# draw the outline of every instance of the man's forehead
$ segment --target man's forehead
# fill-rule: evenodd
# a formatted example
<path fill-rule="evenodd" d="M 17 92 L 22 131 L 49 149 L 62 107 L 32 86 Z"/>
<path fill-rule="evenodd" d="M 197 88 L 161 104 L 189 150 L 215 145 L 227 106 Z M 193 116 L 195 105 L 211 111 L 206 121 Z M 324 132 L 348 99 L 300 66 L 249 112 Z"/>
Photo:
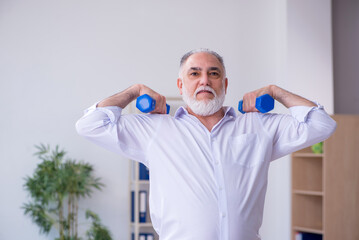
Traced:
<path fill-rule="evenodd" d="M 223 68 L 222 65 L 216 57 L 209 53 L 205 53 L 203 52 L 201 53 L 196 53 L 190 56 L 185 63 L 185 65 L 188 69 L 197 68 L 204 69 L 202 68 L 211 69 L 219 69 L 219 70 Z"/>

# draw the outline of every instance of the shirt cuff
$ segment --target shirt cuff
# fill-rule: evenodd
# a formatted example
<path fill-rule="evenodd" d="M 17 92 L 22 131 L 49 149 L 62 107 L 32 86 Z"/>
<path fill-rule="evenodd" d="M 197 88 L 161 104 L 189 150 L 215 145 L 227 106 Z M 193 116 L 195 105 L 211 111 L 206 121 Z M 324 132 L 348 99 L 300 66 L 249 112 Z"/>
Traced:
<path fill-rule="evenodd" d="M 309 107 L 307 106 L 298 106 L 290 107 L 289 109 L 292 116 L 300 122 L 305 122 L 307 119 L 308 115 L 311 111 L 320 110 L 318 109 L 323 109 L 323 106 L 320 104 L 316 102 L 312 102 L 318 106 Z"/>
<path fill-rule="evenodd" d="M 85 113 L 83 114 L 87 115 L 93 112 L 99 111 L 105 113 L 109 118 L 112 123 L 117 122 L 122 112 L 122 108 L 121 108 L 117 106 L 98 107 L 97 108 L 97 104 L 100 102 L 97 102 L 83 112 Z"/>

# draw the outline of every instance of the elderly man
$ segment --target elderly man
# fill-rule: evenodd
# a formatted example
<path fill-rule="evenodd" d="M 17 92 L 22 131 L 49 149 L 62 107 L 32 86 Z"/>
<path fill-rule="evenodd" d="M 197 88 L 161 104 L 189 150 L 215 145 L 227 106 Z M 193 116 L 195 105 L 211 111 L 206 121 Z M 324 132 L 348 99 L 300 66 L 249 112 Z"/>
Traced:
<path fill-rule="evenodd" d="M 186 106 L 178 109 L 174 117 L 166 115 L 165 97 L 155 92 L 146 86 L 137 84 L 100 102 L 89 108 L 85 114 L 77 123 L 77 130 L 79 134 L 99 145 L 126 157 L 145 164 L 150 170 L 150 210 L 152 223 L 161 240 L 260 240 L 259 231 L 262 220 L 269 165 L 272 161 L 292 152 L 324 140 L 330 136 L 337 125 L 327 114 L 320 105 L 273 85 L 268 86 L 246 94 L 243 99 L 243 110 L 248 113 L 237 115 L 232 107 L 223 107 L 224 98 L 228 87 L 228 81 L 222 57 L 216 53 L 207 49 L 198 49 L 185 54 L 181 60 L 179 75 L 177 86 Z M 148 94 L 157 101 L 153 114 L 139 115 L 121 115 L 122 109 L 142 94 Z M 260 114 L 255 107 L 255 98 L 264 94 L 268 94 L 291 110 L 291 115 L 271 114 Z"/>

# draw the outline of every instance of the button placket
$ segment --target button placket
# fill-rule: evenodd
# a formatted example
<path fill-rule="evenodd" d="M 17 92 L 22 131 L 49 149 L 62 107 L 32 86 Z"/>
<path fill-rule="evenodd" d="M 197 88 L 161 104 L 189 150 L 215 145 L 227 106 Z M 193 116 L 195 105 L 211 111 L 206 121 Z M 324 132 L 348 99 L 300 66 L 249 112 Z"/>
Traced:
<path fill-rule="evenodd" d="M 218 144 L 216 144 L 216 142 L 215 138 L 211 133 L 210 139 L 212 155 L 214 166 L 214 174 L 217 185 L 218 207 L 219 212 L 220 234 L 220 239 L 226 239 L 226 236 L 228 236 L 228 231 L 227 202 L 226 193 L 224 187 L 224 179 L 222 165 L 220 159 L 220 155 L 218 151 Z"/>

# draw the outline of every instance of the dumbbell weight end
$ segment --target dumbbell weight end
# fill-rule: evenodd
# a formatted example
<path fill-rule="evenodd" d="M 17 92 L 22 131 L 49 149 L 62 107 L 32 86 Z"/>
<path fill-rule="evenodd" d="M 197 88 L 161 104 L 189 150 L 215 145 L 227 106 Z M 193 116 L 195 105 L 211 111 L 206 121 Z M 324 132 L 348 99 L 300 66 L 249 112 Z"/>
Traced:
<path fill-rule="evenodd" d="M 147 94 L 145 94 L 140 96 L 139 96 L 136 101 L 136 106 L 141 112 L 148 113 L 154 110 L 156 106 L 156 100 L 155 100 Z M 167 113 L 168 115 L 171 107 L 167 104 L 166 103 Z"/>
<path fill-rule="evenodd" d="M 256 107 L 261 113 L 265 113 L 271 111 L 274 107 L 274 100 L 269 94 L 265 94 L 256 98 Z M 238 106 L 238 110 L 242 113 L 244 114 L 245 113 L 243 110 L 243 100 L 240 100 Z"/>

